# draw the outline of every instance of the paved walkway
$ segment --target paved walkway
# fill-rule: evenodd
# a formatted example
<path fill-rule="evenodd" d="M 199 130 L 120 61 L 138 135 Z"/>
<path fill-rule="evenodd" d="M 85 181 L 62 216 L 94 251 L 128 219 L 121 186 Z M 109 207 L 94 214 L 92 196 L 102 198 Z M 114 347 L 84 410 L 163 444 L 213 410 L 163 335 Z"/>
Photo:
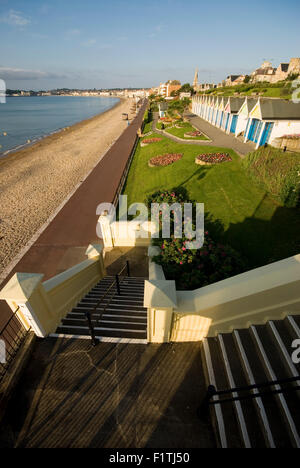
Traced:
<path fill-rule="evenodd" d="M 90 340 L 54 339 L 47 338 L 38 342 L 29 364 L 15 394 L 8 407 L 6 419 L 2 422 L 0 432 L 0 447 L 61 448 L 173 448 L 212 448 L 216 446 L 210 426 L 196 417 L 196 410 L 205 393 L 204 378 L 201 366 L 200 343 L 184 343 L 157 345 L 132 345 L 104 343 L 94 348 L 90 344 Z"/>
<path fill-rule="evenodd" d="M 160 130 L 156 129 L 156 125 L 158 118 L 158 114 L 154 112 L 153 117 L 153 124 L 152 128 L 153 132 L 162 134 L 173 141 L 191 145 L 208 146 L 221 147 L 234 149 L 233 150 L 242 157 L 254 150 L 254 145 L 251 143 L 244 143 L 233 136 L 227 134 L 218 128 L 212 125 L 201 118 L 193 114 L 186 114 L 185 116 L 190 122 L 194 127 L 203 132 L 206 136 L 210 138 L 210 141 L 200 140 L 193 140 L 195 141 L 187 140 L 183 140 L 176 137 L 167 132 Z"/>
<path fill-rule="evenodd" d="M 230 148 L 237 152 L 242 158 L 251 151 L 255 149 L 253 143 L 245 143 L 239 140 L 230 134 L 228 134 L 199 117 L 194 114 L 187 114 L 186 116 L 191 124 L 208 136 L 213 142 L 205 143 L 208 145 L 220 147 L 225 147 Z"/>

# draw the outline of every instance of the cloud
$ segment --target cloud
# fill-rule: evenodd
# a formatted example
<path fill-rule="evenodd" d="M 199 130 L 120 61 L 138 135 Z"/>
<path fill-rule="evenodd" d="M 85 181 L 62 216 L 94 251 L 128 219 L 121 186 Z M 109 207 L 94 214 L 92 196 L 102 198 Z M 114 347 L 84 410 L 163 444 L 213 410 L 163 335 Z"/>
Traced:
<path fill-rule="evenodd" d="M 65 33 L 68 38 L 80 35 L 81 34 L 81 30 L 77 29 L 69 29 L 71 30 L 67 30 L 66 33 Z"/>
<path fill-rule="evenodd" d="M 12 9 L 7 12 L 7 13 L 2 15 L 0 18 L 0 22 L 3 23 L 9 24 L 9 25 L 21 27 L 26 26 L 31 23 L 31 18 L 27 17 L 22 13 L 18 11 Z"/>
<path fill-rule="evenodd" d="M 163 33 L 164 28 L 165 28 L 164 24 L 156 24 L 158 25 L 154 26 L 152 32 L 147 36 L 150 38 L 154 38 L 158 36 L 162 31 Z"/>
<path fill-rule="evenodd" d="M 87 40 L 83 42 L 82 43 L 83 46 L 89 47 L 95 45 L 97 41 L 95 40 L 97 39 L 91 39 Z"/>
<path fill-rule="evenodd" d="M 45 79 L 66 78 L 66 75 L 50 72 L 46 72 L 38 70 L 27 70 L 23 69 L 13 68 L 0 67 L 0 78 L 6 80 L 32 80 Z"/>

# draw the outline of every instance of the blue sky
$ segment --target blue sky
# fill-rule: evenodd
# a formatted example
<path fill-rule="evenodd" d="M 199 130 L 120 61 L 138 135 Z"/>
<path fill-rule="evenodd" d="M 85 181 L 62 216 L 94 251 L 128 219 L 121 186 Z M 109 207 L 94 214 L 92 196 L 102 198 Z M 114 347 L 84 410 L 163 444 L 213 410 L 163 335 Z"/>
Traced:
<path fill-rule="evenodd" d="M 211 81 L 218 82 L 229 74 L 248 73 L 259 66 L 265 58 L 277 65 L 300 55 L 300 35 L 299 28 L 300 0 L 254 0 L 247 2 L 232 0 L 228 3 L 218 0 L 212 2 L 199 0 L 151 0 L 146 2 L 133 0 L 52 0 L 48 2 L 33 0 L 20 1 L 0 0 L 0 37 L 1 43 L 0 66 L 0 78 L 5 79 L 8 88 L 39 89 L 50 89 L 58 87 L 100 88 L 105 87 L 151 87 L 169 79 L 178 79 L 182 82 L 192 82 L 195 68 L 199 67 L 199 82 Z"/>

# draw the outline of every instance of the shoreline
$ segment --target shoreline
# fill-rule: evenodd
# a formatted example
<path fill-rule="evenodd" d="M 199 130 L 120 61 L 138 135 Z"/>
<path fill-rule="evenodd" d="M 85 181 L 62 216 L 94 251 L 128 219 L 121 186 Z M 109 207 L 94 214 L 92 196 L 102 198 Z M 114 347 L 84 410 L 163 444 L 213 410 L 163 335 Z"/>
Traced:
<path fill-rule="evenodd" d="M 122 104 L 127 99 L 118 97 L 119 101 L 114 105 L 110 108 L 100 113 L 86 119 L 81 120 L 71 125 L 65 126 L 53 131 L 50 133 L 43 136 L 37 138 L 29 143 L 25 143 L 14 148 L 7 150 L 3 153 L 0 152 L 0 168 L 2 162 L 7 158 L 9 158 L 28 149 L 32 149 L 35 145 L 43 142 L 49 138 L 57 136 L 60 136 L 60 133 L 64 132 L 64 135 L 66 135 L 68 131 L 72 131 L 74 129 L 91 121 L 113 110 Z M 44 96 L 47 97 L 52 97 L 50 96 Z"/>
<path fill-rule="evenodd" d="M 113 107 L 102 113 L 63 129 L 17 151 L 11 153 L 0 160 L 0 277 L 10 263 L 17 258 L 19 253 L 56 211 L 61 204 L 83 181 L 88 173 L 99 163 L 113 143 L 117 140 L 127 127 L 127 121 L 122 120 L 122 113 L 128 113 L 130 121 L 135 115 L 130 112 L 133 99 L 121 99 Z"/>

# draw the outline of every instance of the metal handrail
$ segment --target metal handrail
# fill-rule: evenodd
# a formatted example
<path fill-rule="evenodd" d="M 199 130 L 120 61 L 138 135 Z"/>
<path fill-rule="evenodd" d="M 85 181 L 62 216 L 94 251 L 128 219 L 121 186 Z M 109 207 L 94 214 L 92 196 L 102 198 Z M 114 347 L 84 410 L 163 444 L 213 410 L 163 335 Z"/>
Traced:
<path fill-rule="evenodd" d="M 239 395 L 235 397 L 220 399 L 221 398 L 216 399 L 213 397 L 219 397 L 223 395 L 236 393 L 246 391 L 250 391 L 255 389 L 259 389 L 279 385 L 296 382 L 300 382 L 300 374 L 299 376 L 282 379 L 263 382 L 246 386 L 231 388 L 232 389 L 217 390 L 215 386 L 211 385 L 208 386 L 206 394 L 198 410 L 198 414 L 200 417 L 206 415 L 210 406 L 225 403 L 257 398 L 284 393 L 300 390 L 300 385 L 286 388 L 281 388 L 264 392 L 250 393 L 246 395 Z"/>
<path fill-rule="evenodd" d="M 17 316 L 17 312 L 21 309 L 18 306 L 7 321 L 2 327 L 0 331 L 0 340 L 4 341 L 5 347 L 5 362 L 0 362 L 0 382 L 4 377 L 18 350 L 26 336 L 29 330 L 25 329 L 20 321 Z"/>
<path fill-rule="evenodd" d="M 99 306 L 107 296 L 111 290 L 116 284 L 116 289 L 110 299 L 105 305 L 103 310 L 100 314 L 96 321 L 97 325 L 101 320 L 103 315 L 113 299 L 117 293 L 121 296 L 120 286 L 120 282 L 119 278 L 125 269 L 127 270 L 127 275 L 129 278 L 130 274 L 129 261 L 127 260 L 123 268 L 119 272 L 119 273 L 115 275 L 115 279 L 100 298 L 95 305 L 92 310 L 87 310 L 85 313 L 90 331 L 93 346 L 96 346 L 99 342 L 95 335 L 94 328 L 92 321 L 92 316 L 96 311 L 99 307 Z"/>

